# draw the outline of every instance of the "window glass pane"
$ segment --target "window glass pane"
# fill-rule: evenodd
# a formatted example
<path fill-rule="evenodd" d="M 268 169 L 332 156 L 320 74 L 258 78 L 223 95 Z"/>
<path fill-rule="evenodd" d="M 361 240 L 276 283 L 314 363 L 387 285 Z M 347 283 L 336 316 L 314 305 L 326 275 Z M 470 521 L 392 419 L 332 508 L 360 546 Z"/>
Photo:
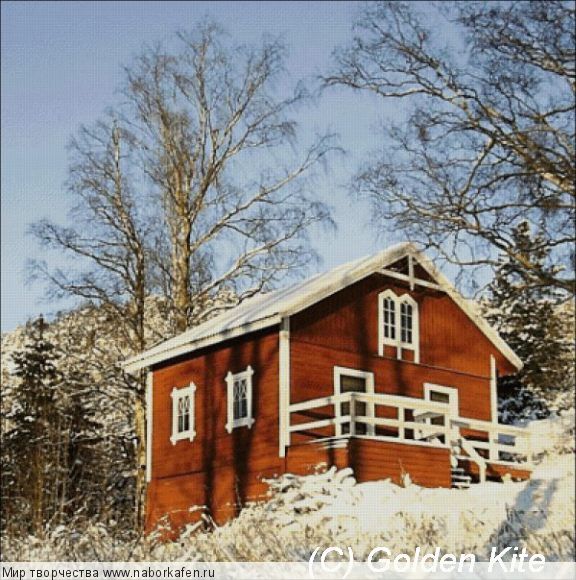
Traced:
<path fill-rule="evenodd" d="M 342 393 L 353 392 L 366 392 L 366 379 L 362 377 L 349 376 L 345 375 L 340 375 L 340 389 Z"/>
<path fill-rule="evenodd" d="M 401 342 L 411 344 L 412 342 L 413 311 L 413 307 L 409 304 L 404 302 L 401 305 Z"/>
<path fill-rule="evenodd" d="M 395 316 L 395 305 L 393 300 L 389 298 L 385 298 L 383 305 L 384 327 L 384 334 L 385 338 L 394 339 L 396 334 L 395 323 L 396 325 Z"/>
<path fill-rule="evenodd" d="M 233 396 L 233 416 L 234 420 L 242 419 L 248 417 L 247 390 L 247 379 L 239 379 L 234 381 Z"/>
<path fill-rule="evenodd" d="M 178 402 L 177 406 L 178 410 L 178 416 L 177 425 L 178 433 L 182 433 L 186 432 L 190 430 L 190 398 L 187 394 L 186 396 L 181 396 L 178 398 Z"/>
<path fill-rule="evenodd" d="M 431 391 L 430 394 L 430 400 L 436 402 L 449 403 L 450 401 L 450 396 L 446 393 L 444 393 L 436 391 Z"/>

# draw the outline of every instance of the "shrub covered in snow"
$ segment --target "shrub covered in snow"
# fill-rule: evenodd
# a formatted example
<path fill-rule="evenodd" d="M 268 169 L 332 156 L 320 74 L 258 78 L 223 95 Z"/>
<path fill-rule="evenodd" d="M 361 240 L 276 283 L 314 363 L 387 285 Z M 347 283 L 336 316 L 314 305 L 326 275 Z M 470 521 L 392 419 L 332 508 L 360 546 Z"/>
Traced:
<path fill-rule="evenodd" d="M 531 553 L 542 553 L 550 560 L 572 560 L 574 556 L 574 453 L 566 443 L 574 426 L 573 418 L 539 421 L 531 425 L 536 440 L 542 443 L 538 463 L 530 481 L 476 484 L 467 490 L 436 489 L 424 488 L 406 482 L 404 486 L 396 486 L 388 480 L 357 484 L 350 469 L 337 471 L 333 468 L 323 473 L 303 477 L 287 474 L 269 481 L 269 498 L 266 502 L 246 505 L 237 518 L 222 526 L 190 526 L 175 542 L 163 542 L 154 534 L 146 538 L 127 534 L 119 528 L 91 525 L 79 532 L 72 525 L 51 530 L 43 540 L 36 538 L 3 538 L 3 558 L 9 560 L 113 560 L 294 561 L 307 560 L 316 546 L 351 546 L 357 558 L 365 557 L 375 546 L 386 546 L 393 552 L 412 553 L 418 545 L 423 549 L 440 549 L 454 553 L 474 553 L 479 560 L 486 559 L 492 547 L 523 546 Z"/>

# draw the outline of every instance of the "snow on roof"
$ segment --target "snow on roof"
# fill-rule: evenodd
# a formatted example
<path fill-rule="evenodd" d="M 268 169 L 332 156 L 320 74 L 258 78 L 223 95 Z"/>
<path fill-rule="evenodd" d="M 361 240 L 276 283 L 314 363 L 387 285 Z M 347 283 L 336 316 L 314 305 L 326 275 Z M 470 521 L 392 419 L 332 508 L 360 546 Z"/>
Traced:
<path fill-rule="evenodd" d="M 438 283 L 460 306 L 509 360 L 520 369 L 523 364 L 493 328 L 490 327 L 478 313 L 470 302 L 463 298 L 453 286 L 412 243 L 402 243 L 390 247 L 376 254 L 343 264 L 325 273 L 318 274 L 306 280 L 276 291 L 255 296 L 214 318 L 209 320 L 151 348 L 125 361 L 124 368 L 131 373 L 141 369 L 228 339 L 279 324 L 283 318 L 299 312 L 336 292 L 408 255 L 412 255 L 431 275 Z"/>

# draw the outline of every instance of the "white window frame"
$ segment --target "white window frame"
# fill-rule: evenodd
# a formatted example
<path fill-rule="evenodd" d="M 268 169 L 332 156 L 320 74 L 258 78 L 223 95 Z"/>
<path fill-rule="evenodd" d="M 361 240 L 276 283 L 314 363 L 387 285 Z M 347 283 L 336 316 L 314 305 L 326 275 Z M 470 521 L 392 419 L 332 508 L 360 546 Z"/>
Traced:
<path fill-rule="evenodd" d="M 414 351 L 414 362 L 419 364 L 420 360 L 419 315 L 418 303 L 410 294 L 404 294 L 400 296 L 396 295 L 392 290 L 389 289 L 382 292 L 378 296 L 378 339 L 379 337 L 378 352 L 379 356 L 384 356 L 384 349 L 386 345 L 395 347 L 397 351 L 397 358 L 400 359 L 402 349 Z M 404 302 L 412 306 L 412 343 L 402 341 L 401 329 L 401 306 Z M 384 302 L 387 298 L 392 300 L 394 306 L 395 338 L 385 337 L 384 330 Z"/>
<path fill-rule="evenodd" d="M 195 428 L 195 398 L 196 386 L 192 381 L 187 387 L 179 388 L 174 387 L 171 393 L 172 403 L 172 434 L 170 440 L 174 446 L 179 440 L 186 440 L 193 441 L 196 435 Z M 189 429 L 178 433 L 178 407 L 180 399 L 185 397 L 189 397 L 190 401 L 190 405 L 189 412 L 190 416 Z"/>
<path fill-rule="evenodd" d="M 459 390 L 455 387 L 451 387 L 430 383 L 424 383 L 424 400 L 431 401 L 430 394 L 433 391 L 448 395 L 449 399 L 448 405 L 450 410 L 450 416 L 453 420 L 459 418 Z"/>
<path fill-rule="evenodd" d="M 255 421 L 253 417 L 253 379 L 254 371 L 250 365 L 244 371 L 234 374 L 229 371 L 225 378 L 227 386 L 227 416 L 226 431 L 230 434 L 234 428 L 245 427 L 251 428 Z M 234 419 L 234 383 L 241 380 L 246 380 L 247 416 L 239 419 Z"/>
<path fill-rule="evenodd" d="M 333 373 L 334 391 L 335 395 L 341 394 L 341 383 L 340 379 L 342 375 L 363 378 L 366 380 L 366 395 L 374 395 L 374 373 L 340 366 L 334 366 Z M 367 405 L 367 417 L 375 418 L 375 404 L 372 402 Z M 366 435 L 374 435 L 375 429 L 375 425 L 367 424 Z M 335 418 L 341 418 L 341 404 L 335 404 Z M 337 422 L 335 426 L 335 431 L 337 436 L 342 435 L 342 424 Z"/>

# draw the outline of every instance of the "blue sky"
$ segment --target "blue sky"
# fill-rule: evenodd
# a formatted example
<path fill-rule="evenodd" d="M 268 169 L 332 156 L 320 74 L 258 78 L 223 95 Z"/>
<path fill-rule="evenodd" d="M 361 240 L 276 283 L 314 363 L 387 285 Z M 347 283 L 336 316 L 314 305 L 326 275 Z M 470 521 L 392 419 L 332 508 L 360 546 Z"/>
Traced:
<path fill-rule="evenodd" d="M 1 119 L 2 265 L 2 331 L 9 330 L 36 313 L 50 314 L 67 303 L 49 303 L 44 298 L 42 285 L 25 285 L 25 268 L 28 258 L 49 257 L 52 264 L 58 264 L 58 258 L 46 256 L 26 232 L 30 223 L 45 217 L 65 224 L 70 200 L 64 186 L 67 169 L 67 141 L 80 125 L 93 123 L 117 97 L 116 90 L 122 78 L 122 67 L 144 44 L 170 39 L 175 30 L 191 26 L 206 15 L 214 17 L 239 41 L 256 41 L 264 34 L 281 35 L 290 49 L 288 69 L 292 79 L 312 78 L 329 67 L 333 48 L 351 39 L 351 23 L 360 5 L 353 2 L 18 2 L 2 1 L 2 21 Z M 317 195 L 332 205 L 338 228 L 335 232 L 316 232 L 313 243 L 323 259 L 320 269 L 326 269 L 348 260 L 370 253 L 398 240 L 393 233 L 378 238 L 369 226 L 369 209 L 347 195 L 347 184 L 363 159 L 379 146 L 374 129 L 378 122 L 401 115 L 403 103 L 385 105 L 381 100 L 340 90 L 329 90 L 316 106 L 301 112 L 298 117 L 305 138 L 314 131 L 336 131 L 346 152 L 316 182 Z"/>

